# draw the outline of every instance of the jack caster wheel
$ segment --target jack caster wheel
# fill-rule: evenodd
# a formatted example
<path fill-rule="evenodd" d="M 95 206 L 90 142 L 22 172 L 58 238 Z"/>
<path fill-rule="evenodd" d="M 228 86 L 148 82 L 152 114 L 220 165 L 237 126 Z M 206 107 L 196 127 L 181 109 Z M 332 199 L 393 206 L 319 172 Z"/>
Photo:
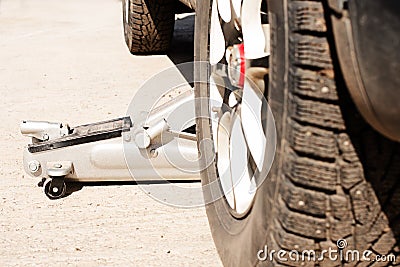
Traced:
<path fill-rule="evenodd" d="M 66 183 L 63 181 L 55 181 L 61 178 L 54 178 L 52 179 L 47 179 L 47 180 L 44 185 L 44 192 L 47 197 L 52 200 L 59 199 L 65 196 L 66 192 Z"/>

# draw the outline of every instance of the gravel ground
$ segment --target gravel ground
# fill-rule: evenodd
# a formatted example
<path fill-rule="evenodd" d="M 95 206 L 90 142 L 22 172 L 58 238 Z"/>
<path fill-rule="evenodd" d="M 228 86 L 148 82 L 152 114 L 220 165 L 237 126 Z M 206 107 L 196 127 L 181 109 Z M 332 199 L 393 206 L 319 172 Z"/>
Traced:
<path fill-rule="evenodd" d="M 68 122 L 71 126 L 118 117 L 124 114 L 136 88 L 146 79 L 159 70 L 191 58 L 191 19 L 186 17 L 178 21 L 173 51 L 170 56 L 158 56 L 136 57 L 130 55 L 125 47 L 122 30 L 120 1 L 112 0 L 63 1 L 57 0 L 0 0 L 0 107 L 2 119 L 0 133 L 1 160 L 0 171 L 0 266 L 69 266 L 221 266 L 211 237 L 204 208 L 190 209 L 181 209 L 163 205 L 149 198 L 136 185 L 86 186 L 66 198 L 55 201 L 48 200 L 36 185 L 37 181 L 24 174 L 22 164 L 22 148 L 29 141 L 19 133 L 19 122 L 24 119 Z M 179 48 L 185 43 L 185 51 Z"/>

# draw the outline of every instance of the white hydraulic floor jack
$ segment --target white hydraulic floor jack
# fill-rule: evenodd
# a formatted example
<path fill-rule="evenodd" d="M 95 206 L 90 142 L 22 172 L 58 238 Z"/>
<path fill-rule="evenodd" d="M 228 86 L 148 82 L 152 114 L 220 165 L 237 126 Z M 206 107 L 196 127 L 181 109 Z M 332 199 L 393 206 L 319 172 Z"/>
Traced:
<path fill-rule="evenodd" d="M 142 116 L 128 116 L 116 119 L 74 127 L 70 127 L 66 124 L 38 121 L 22 121 L 21 126 L 21 133 L 31 138 L 31 142 L 24 150 L 24 167 L 26 172 L 34 177 L 40 178 L 39 186 L 43 186 L 45 194 L 51 199 L 57 199 L 66 196 L 67 181 L 89 182 L 102 181 L 124 181 L 189 180 L 199 179 L 198 168 L 198 154 L 196 136 L 193 131 L 195 124 L 194 95 L 193 90 L 187 90 L 169 101 L 154 109 L 141 121 L 133 121 Z M 185 125 L 185 130 L 174 129 L 174 125 Z M 127 156 L 134 161 L 132 165 L 127 163 Z"/>

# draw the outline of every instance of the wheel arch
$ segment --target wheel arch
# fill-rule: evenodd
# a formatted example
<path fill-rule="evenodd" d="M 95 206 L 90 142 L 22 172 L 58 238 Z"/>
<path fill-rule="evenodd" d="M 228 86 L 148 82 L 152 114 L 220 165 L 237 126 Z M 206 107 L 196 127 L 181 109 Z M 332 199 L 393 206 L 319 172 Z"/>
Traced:
<path fill-rule="evenodd" d="M 352 1 L 338 0 L 327 0 L 331 11 L 331 19 L 337 54 L 343 77 L 353 100 L 364 119 L 380 133 L 393 140 L 400 141 L 400 92 L 400 53 L 398 53 L 400 28 L 400 5 L 394 1 L 356 0 Z"/>

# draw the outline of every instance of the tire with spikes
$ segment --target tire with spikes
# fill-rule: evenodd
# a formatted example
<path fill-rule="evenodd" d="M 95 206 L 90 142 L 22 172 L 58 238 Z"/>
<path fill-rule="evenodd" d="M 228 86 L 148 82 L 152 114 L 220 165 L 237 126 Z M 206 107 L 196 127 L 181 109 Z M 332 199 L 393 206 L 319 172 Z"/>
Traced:
<path fill-rule="evenodd" d="M 125 40 L 129 51 L 133 54 L 156 54 L 166 52 L 169 48 L 174 28 L 174 19 L 176 2 L 173 0 L 122 0 L 123 12 L 123 23 Z"/>
<path fill-rule="evenodd" d="M 335 266 L 340 265 L 391 266 L 400 264 L 400 157 L 399 144 L 385 138 L 371 128 L 362 118 L 352 102 L 342 78 L 336 55 L 329 17 L 331 14 L 324 1 L 304 1 L 287 0 L 283 1 L 269 1 L 268 14 L 271 36 L 268 85 L 264 90 L 276 122 L 277 142 L 275 159 L 266 179 L 258 188 L 250 207 L 243 216 L 236 216 L 232 211 L 228 195 L 206 205 L 206 210 L 213 238 L 224 266 L 297 266 L 304 265 Z M 196 107 L 199 148 L 202 155 L 217 153 L 217 158 L 201 172 L 203 186 L 222 181 L 218 164 L 219 152 L 216 145 L 204 146 L 201 141 L 218 139 L 211 121 L 210 102 L 200 100 Z M 212 47 L 210 32 L 213 0 L 207 0 L 198 5 L 195 32 L 195 58 L 199 61 L 209 61 Z M 368 249 L 372 260 L 378 255 L 394 255 L 386 262 L 353 261 L 350 257 L 334 260 L 318 257 L 323 249 L 338 249 L 338 241 L 344 241 L 346 245 L 343 251 L 357 250 L 361 253 Z M 303 262 L 289 259 L 287 252 L 292 251 L 316 250 L 318 260 Z M 212 93 L 209 85 L 198 83 L 194 85 L 196 97 L 200 99 L 209 98 Z M 209 71 L 195 67 L 195 76 L 199 80 L 210 78 Z M 286 250 L 286 261 L 276 254 L 267 254 L 266 249 L 270 251 Z M 213 192 L 204 191 L 205 199 L 209 199 Z M 228 28 L 225 23 L 221 28 Z"/>

